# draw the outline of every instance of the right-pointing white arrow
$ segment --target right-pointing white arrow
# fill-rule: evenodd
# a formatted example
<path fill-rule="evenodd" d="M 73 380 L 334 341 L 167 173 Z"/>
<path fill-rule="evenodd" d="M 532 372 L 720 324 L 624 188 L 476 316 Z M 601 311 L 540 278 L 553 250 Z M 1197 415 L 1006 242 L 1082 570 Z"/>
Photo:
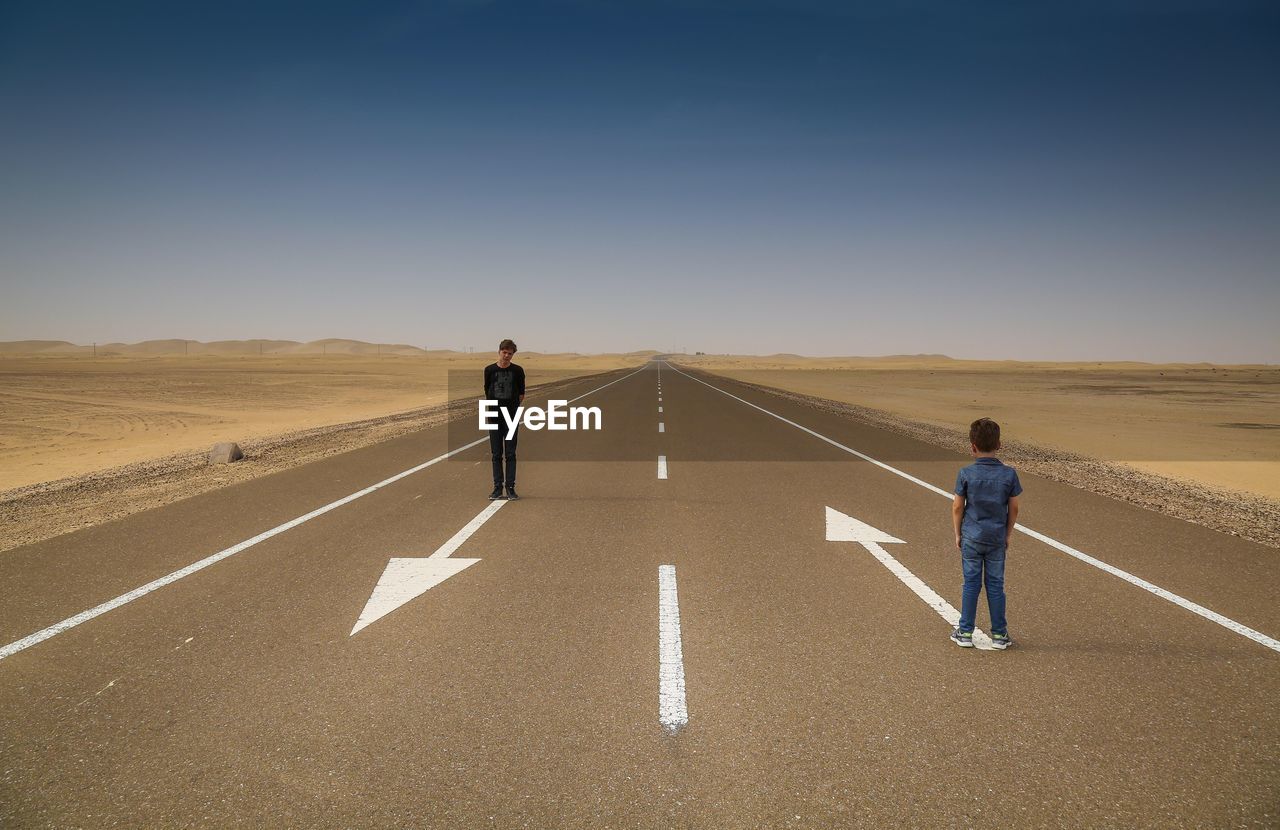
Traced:
<path fill-rule="evenodd" d="M 831 541 L 850 541 L 859 543 L 870 552 L 916 594 L 943 617 L 953 628 L 958 625 L 960 616 L 957 610 L 881 547 L 880 543 L 905 543 L 901 540 L 828 506 L 826 510 L 826 540 Z M 975 627 L 973 634 L 973 644 L 980 649 L 993 649 L 991 641 L 985 633 Z"/>

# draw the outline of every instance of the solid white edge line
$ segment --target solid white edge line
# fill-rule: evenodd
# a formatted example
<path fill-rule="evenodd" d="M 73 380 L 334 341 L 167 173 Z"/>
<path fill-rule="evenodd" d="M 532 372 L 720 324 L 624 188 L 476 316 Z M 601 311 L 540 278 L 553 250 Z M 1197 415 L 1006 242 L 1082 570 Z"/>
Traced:
<path fill-rule="evenodd" d="M 319 508 L 150 582 L 106 602 L 61 621 L 0 648 L 0 661 L 17 653 L 179 580 L 270 538 L 422 470 L 450 457 L 483 443 L 488 440 L 487 436 L 453 450 Z M 643 370 L 643 368 L 596 388 L 574 399 L 570 403 L 626 379 Z"/>
<path fill-rule="evenodd" d="M 659 676 L 659 721 L 667 729 L 674 732 L 688 724 L 680 622 L 675 565 L 660 565 L 658 570 L 659 586 L 659 651 L 660 655 Z"/>
<path fill-rule="evenodd" d="M 1072 547 L 1020 524 L 1016 524 L 1015 529 L 1079 560 L 1120 578 L 1157 596 L 1222 626 L 1280 654 L 1280 641 L 1248 627 L 1132 574 L 1088 555 Z M 805 432 L 836 447 L 949 499 L 954 497 L 951 492 L 931 484 L 855 450 L 823 435 L 706 382 L 668 364 L 669 368 L 686 377 Z"/>

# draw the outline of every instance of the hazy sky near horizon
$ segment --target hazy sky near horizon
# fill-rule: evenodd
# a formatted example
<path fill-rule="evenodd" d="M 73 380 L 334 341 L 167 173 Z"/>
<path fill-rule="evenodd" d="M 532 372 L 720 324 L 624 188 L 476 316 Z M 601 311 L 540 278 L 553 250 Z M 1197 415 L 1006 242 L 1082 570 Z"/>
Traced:
<path fill-rule="evenodd" d="M 311 339 L 330 337 L 486 349 L 508 335 L 530 350 L 619 351 L 648 348 L 714 352 L 836 354 L 944 353 L 958 358 L 1280 362 L 1280 5 L 1240 0 L 1076 0 L 1060 3 L 771 0 L 659 2 L 84 2 L 0 2 L 0 340 Z"/>

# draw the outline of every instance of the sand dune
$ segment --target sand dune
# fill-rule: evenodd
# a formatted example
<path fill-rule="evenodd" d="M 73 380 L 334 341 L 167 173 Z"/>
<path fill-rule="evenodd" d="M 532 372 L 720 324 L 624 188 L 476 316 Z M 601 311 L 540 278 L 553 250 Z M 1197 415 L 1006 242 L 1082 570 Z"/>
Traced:
<path fill-rule="evenodd" d="M 283 355 L 304 354 L 331 355 L 426 354 L 422 348 L 398 344 L 376 344 L 344 339 L 327 339 L 304 343 L 286 340 L 236 340 L 205 342 L 190 340 L 169 339 L 145 341 L 132 344 L 114 343 L 98 344 L 96 348 L 99 356 L 125 355 L 182 356 Z"/>
<path fill-rule="evenodd" d="M 0 342 L 0 355 L 95 354 L 102 357 L 117 356 L 170 356 L 303 355 L 442 356 L 456 355 L 463 358 L 469 353 L 437 348 L 428 350 L 421 347 L 405 344 L 372 343 L 350 339 L 330 338 L 307 342 L 265 339 L 231 340 L 205 342 L 194 340 L 169 339 L 124 343 L 75 344 L 67 341 L 33 340 Z M 659 353 L 653 350 L 640 350 L 617 355 L 623 357 L 649 357 Z M 572 358 L 591 358 L 597 356 L 574 353 L 545 353 L 549 356 Z M 542 353 L 521 351 L 521 356 Z"/>
<path fill-rule="evenodd" d="M 17 341 L 0 342 L 0 354 L 27 354 L 78 353 L 83 350 L 88 352 L 92 347 L 79 346 L 66 341 L 25 340 Z"/>

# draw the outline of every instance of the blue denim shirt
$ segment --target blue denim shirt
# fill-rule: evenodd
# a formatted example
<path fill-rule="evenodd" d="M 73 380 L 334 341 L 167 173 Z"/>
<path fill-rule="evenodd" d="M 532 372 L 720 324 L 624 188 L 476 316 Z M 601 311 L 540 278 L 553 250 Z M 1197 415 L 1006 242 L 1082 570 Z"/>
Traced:
<path fill-rule="evenodd" d="M 966 499 L 961 534 L 963 539 L 989 544 L 1005 544 L 1007 532 L 1009 499 L 1020 494 L 1022 490 L 1016 471 L 996 458 L 984 457 L 959 470 L 954 493 Z"/>

